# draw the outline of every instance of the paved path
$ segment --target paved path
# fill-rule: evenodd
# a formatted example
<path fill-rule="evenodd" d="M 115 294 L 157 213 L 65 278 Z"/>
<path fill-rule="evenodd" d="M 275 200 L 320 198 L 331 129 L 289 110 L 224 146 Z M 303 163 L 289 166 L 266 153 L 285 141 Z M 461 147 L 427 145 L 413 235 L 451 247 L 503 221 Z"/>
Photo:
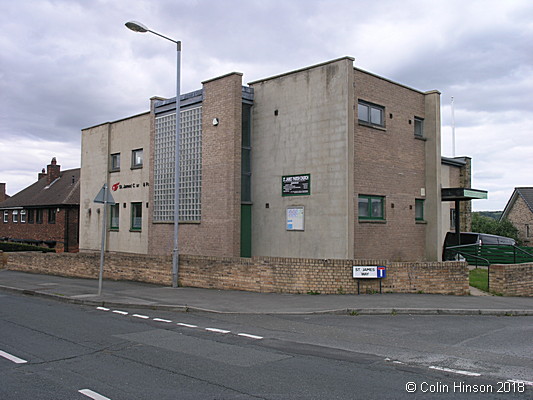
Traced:
<path fill-rule="evenodd" d="M 98 296 L 98 280 L 73 278 L 17 272 L 18 271 L 0 270 L 0 289 L 38 296 L 44 296 L 62 301 L 80 304 L 107 306 L 125 306 L 139 308 L 151 308 L 181 311 L 203 311 L 223 313 L 262 314 L 350 313 L 367 314 L 444 314 L 467 315 L 533 315 L 533 297 L 469 296 L 418 294 L 329 295 L 304 295 L 272 293 L 256 293 L 240 291 L 224 291 L 211 289 L 189 288 L 174 288 L 135 282 L 104 281 L 102 295 Z"/>

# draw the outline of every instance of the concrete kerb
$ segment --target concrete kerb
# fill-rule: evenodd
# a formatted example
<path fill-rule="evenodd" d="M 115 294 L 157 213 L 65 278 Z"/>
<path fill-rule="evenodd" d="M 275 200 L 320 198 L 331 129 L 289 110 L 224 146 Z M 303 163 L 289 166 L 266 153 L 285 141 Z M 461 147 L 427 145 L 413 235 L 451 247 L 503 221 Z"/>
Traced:
<path fill-rule="evenodd" d="M 503 309 L 453 309 L 431 308 L 349 308 L 326 310 L 291 312 L 280 311 L 254 312 L 232 311 L 221 311 L 185 305 L 152 304 L 114 301 L 81 299 L 59 294 L 42 292 L 34 290 L 23 289 L 0 285 L 0 290 L 26 295 L 46 298 L 65 303 L 88 306 L 102 307 L 146 309 L 174 312 L 188 312 L 222 314 L 263 315 L 318 315 L 323 314 L 356 316 L 363 315 L 444 315 L 475 316 L 479 315 L 486 316 L 533 316 L 533 310 L 521 309 L 523 310 Z"/>

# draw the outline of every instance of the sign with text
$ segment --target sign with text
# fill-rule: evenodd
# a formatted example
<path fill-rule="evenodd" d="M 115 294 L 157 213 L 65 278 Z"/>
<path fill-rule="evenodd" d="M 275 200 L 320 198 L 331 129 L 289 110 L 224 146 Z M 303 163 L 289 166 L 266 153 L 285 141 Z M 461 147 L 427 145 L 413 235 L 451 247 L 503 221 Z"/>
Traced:
<path fill-rule="evenodd" d="M 287 208 L 286 219 L 286 230 L 293 231 L 304 231 L 304 206 L 293 206 Z"/>
<path fill-rule="evenodd" d="M 282 196 L 310 195 L 310 174 L 305 174 L 301 175 L 282 176 Z"/>
<path fill-rule="evenodd" d="M 353 266 L 353 278 L 386 278 L 386 266 Z"/>

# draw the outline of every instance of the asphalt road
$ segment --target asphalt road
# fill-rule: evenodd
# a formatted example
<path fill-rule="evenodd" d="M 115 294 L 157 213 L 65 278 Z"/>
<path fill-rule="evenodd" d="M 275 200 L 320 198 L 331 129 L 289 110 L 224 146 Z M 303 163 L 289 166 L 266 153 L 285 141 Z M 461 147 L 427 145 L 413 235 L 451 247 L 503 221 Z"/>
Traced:
<path fill-rule="evenodd" d="M 202 313 L 174 313 L 148 310 L 107 309 L 59 303 L 47 299 L 0 293 L 0 399 L 7 399 L 234 399 L 465 399 L 531 399 L 533 387 L 528 385 L 533 379 L 533 317 L 387 316 L 310 316 L 222 315 Z"/>

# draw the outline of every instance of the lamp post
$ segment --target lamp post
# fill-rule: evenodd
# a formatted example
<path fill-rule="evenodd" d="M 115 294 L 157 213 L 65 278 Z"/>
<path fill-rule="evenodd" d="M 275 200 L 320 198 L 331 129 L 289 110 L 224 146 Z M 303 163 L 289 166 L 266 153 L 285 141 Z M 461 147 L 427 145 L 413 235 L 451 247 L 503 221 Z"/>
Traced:
<path fill-rule="evenodd" d="M 175 43 L 177 46 L 177 67 L 176 90 L 176 110 L 175 145 L 175 181 L 174 204 L 174 238 L 172 274 L 172 287 L 178 287 L 179 253 L 178 245 L 179 205 L 180 163 L 180 85 L 181 63 L 181 41 L 177 41 L 149 29 L 141 23 L 133 21 L 130 21 L 125 24 L 127 28 L 133 31 L 142 33 L 149 32 Z"/>

